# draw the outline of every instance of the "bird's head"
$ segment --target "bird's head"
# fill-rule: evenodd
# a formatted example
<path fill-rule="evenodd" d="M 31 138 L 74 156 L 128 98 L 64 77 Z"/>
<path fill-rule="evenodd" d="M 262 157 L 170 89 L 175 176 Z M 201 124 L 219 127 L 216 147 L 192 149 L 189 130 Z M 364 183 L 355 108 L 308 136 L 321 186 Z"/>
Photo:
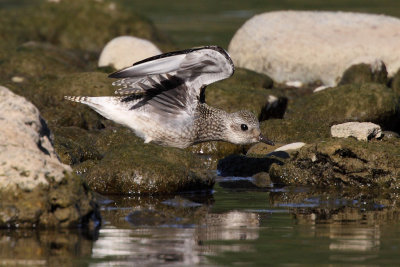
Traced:
<path fill-rule="evenodd" d="M 227 138 L 229 142 L 236 144 L 248 144 L 260 142 L 263 142 L 270 145 L 275 145 L 272 141 L 263 136 L 260 131 L 259 122 L 255 115 L 251 111 L 242 110 L 241 111 L 230 113 L 228 117 Z"/>

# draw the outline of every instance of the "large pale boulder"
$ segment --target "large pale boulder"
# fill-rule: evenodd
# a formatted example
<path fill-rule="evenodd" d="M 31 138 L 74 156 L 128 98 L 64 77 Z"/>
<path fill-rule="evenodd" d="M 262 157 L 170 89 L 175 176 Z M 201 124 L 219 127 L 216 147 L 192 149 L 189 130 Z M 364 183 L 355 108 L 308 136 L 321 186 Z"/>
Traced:
<path fill-rule="evenodd" d="M 147 40 L 135 37 L 129 36 L 121 36 L 113 39 L 106 44 L 101 53 L 98 64 L 99 67 L 108 66 L 112 66 L 117 69 L 121 69 L 130 66 L 134 63 L 143 59 L 160 54 L 161 52 L 153 43 Z"/>
<path fill-rule="evenodd" d="M 56 155 L 49 139 L 45 132 L 48 130 L 36 107 L 24 98 L 16 95 L 6 88 L 0 86 L 0 126 L 1 130 L 0 139 L 0 159 L 2 176 L 7 178 L 2 179 L 0 183 L 0 190 L 20 188 L 24 190 L 30 191 L 40 184 L 44 185 L 48 185 L 48 180 L 45 178 L 51 176 L 57 181 L 63 178 L 65 171 L 71 171 L 70 167 L 61 163 L 58 159 Z"/>
<path fill-rule="evenodd" d="M 87 189 L 80 178 L 70 173 L 70 167 L 61 163 L 55 152 L 50 139 L 50 132 L 45 122 L 41 117 L 37 108 L 23 97 L 14 94 L 7 88 L 0 86 L 0 214 L 0 228 L 7 227 L 68 227 L 86 225 L 99 219 L 98 208 L 91 193 Z"/>
<path fill-rule="evenodd" d="M 322 82 L 323 85 L 334 86 L 339 82 L 345 70 L 353 65 L 361 63 L 369 64 L 374 68 L 383 62 L 386 66 L 389 77 L 393 76 L 400 66 L 400 55 L 398 51 L 400 44 L 400 19 L 382 15 L 342 12 L 279 11 L 265 13 L 255 16 L 246 22 L 236 33 L 231 41 L 228 49 L 236 66 L 246 68 L 257 72 L 266 74 L 279 83 L 289 83 L 298 82 L 305 84 Z"/>

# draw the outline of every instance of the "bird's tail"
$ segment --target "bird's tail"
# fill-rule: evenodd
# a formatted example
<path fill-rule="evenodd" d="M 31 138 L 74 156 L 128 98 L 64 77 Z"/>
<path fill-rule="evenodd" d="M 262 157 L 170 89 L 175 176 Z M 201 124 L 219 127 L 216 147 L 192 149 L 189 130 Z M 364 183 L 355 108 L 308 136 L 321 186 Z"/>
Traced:
<path fill-rule="evenodd" d="M 85 104 L 89 104 L 88 98 L 90 97 L 84 96 L 64 96 L 64 99 L 71 101 Z"/>

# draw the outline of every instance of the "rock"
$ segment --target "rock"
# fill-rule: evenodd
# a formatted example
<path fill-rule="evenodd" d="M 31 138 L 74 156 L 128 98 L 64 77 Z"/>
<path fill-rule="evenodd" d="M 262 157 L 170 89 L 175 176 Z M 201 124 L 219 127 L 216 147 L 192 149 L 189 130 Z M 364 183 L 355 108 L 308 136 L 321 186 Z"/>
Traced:
<path fill-rule="evenodd" d="M 101 130 L 93 131 L 88 131 L 74 127 L 66 127 L 58 128 L 55 132 L 55 146 L 62 160 L 66 163 L 72 163 L 74 170 L 81 174 L 91 189 L 104 194 L 169 194 L 189 190 L 206 190 L 211 189 L 214 183 L 214 173 L 207 171 L 207 161 L 192 153 L 184 150 L 164 147 L 152 144 L 144 144 L 142 139 L 136 136 L 129 129 L 115 125 Z"/>
<path fill-rule="evenodd" d="M 382 131 L 380 126 L 376 124 L 368 122 L 362 122 L 364 123 L 356 122 L 349 122 L 341 124 L 331 126 L 331 133 L 332 137 L 345 138 L 350 137 L 354 137 L 358 140 L 367 141 L 373 138 L 380 138 L 382 135 Z"/>
<path fill-rule="evenodd" d="M 279 146 L 279 144 L 275 143 L 274 147 L 261 142 L 253 145 L 247 150 L 246 155 L 251 157 L 253 156 L 255 157 L 260 156 L 264 156 L 274 151 L 275 148 Z"/>
<path fill-rule="evenodd" d="M 397 53 L 400 37 L 392 33 L 400 31 L 400 20 L 390 16 L 344 12 L 287 11 L 277 11 L 264 13 L 253 17 L 244 24 L 236 33 L 230 43 L 228 49 L 236 66 L 249 69 L 269 76 L 277 83 L 298 82 L 305 84 L 320 82 L 324 85 L 335 86 L 340 80 L 345 70 L 353 65 L 361 63 L 372 64 L 378 60 L 383 61 L 386 66 L 389 77 L 393 76 L 400 66 L 400 57 Z"/>
<path fill-rule="evenodd" d="M 69 227 L 83 225 L 95 220 L 99 220 L 98 209 L 92 195 L 78 177 L 70 174 L 71 168 L 61 163 L 58 158 L 51 143 L 50 132 L 45 122 L 41 117 L 37 108 L 25 99 L 12 93 L 9 89 L 0 86 L 0 127 L 2 131 L 0 138 L 0 174 L 1 178 L 0 183 L 0 228 L 9 227 Z"/>
<path fill-rule="evenodd" d="M 372 64 L 368 64 L 362 63 L 354 65 L 350 67 L 344 72 L 342 77 L 339 83 L 339 85 L 355 83 L 357 84 L 368 83 L 381 83 L 386 85 L 388 81 L 386 66 L 382 61 L 378 60 Z"/>
<path fill-rule="evenodd" d="M 304 146 L 305 145 L 306 145 L 305 143 L 301 142 L 297 142 L 289 144 L 288 144 L 280 147 L 274 150 L 274 152 L 283 151 L 297 150 Z"/>
<path fill-rule="evenodd" d="M 275 158 L 270 157 L 263 158 L 249 157 L 242 155 L 231 155 L 224 158 L 219 161 L 217 169 L 220 176 L 232 176 L 249 177 L 261 172 L 268 172 L 272 164 L 279 164 L 277 165 L 284 163 L 280 160 Z"/>
<path fill-rule="evenodd" d="M 384 130 L 391 130 L 396 131 L 400 130 L 398 124 L 399 96 L 390 88 L 380 84 L 372 83 L 365 84 L 352 84 L 340 86 L 301 97 L 289 102 L 286 112 L 282 120 L 274 119 L 262 122 L 261 127 L 262 133 L 272 140 L 283 143 L 300 142 L 310 143 L 319 140 L 330 137 L 330 127 L 334 124 L 338 124 L 354 120 L 362 122 L 367 121 L 381 125 Z"/>
<path fill-rule="evenodd" d="M 389 141 L 373 141 L 366 143 L 358 141 L 354 139 L 332 139 L 327 141 L 306 145 L 296 153 L 283 165 L 273 164 L 269 171 L 272 182 L 287 185 L 307 185 L 315 187 L 328 188 L 337 188 L 354 191 L 361 190 L 398 190 L 400 187 L 400 142 L 397 138 Z"/>
<path fill-rule="evenodd" d="M 98 66 L 101 67 L 108 66 L 112 66 L 116 69 L 121 69 L 130 66 L 134 63 L 149 57 L 161 54 L 161 52 L 154 44 L 147 40 L 131 36 L 121 36 L 113 39 L 106 44 L 101 53 L 99 59 Z"/>

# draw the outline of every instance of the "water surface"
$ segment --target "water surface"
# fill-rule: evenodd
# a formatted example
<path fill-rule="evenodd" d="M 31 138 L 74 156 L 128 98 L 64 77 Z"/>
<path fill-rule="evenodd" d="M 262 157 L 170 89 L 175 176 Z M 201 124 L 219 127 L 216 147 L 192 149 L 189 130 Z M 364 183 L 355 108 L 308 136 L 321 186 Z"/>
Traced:
<path fill-rule="evenodd" d="M 136 265 L 145 266 L 159 265 L 172 266 L 190 266 L 199 264 L 207 266 L 235 265 L 244 266 L 274 264 L 303 266 L 320 265 L 341 266 L 345 265 L 370 266 L 396 265 L 400 263 L 400 237 L 398 196 L 394 194 L 385 196 L 373 197 L 360 194 L 344 197 L 337 193 L 316 192 L 306 188 L 289 188 L 257 190 L 223 188 L 217 184 L 213 193 L 201 193 L 167 197 L 127 197 L 117 196 L 101 197 L 101 212 L 104 220 L 102 227 L 93 233 L 69 230 L 57 231 L 3 230 L 0 233 L 0 266 L 23 266 L 27 265 L 40 266 L 128 266 Z"/>

